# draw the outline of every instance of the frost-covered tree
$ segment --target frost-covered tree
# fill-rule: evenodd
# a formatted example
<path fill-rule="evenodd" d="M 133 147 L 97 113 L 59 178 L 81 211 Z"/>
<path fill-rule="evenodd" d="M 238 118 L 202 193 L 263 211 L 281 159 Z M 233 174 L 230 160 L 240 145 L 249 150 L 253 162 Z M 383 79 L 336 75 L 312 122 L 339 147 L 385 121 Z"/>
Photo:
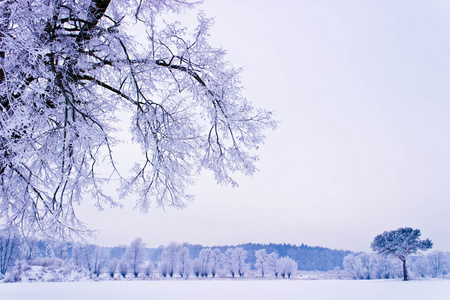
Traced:
<path fill-rule="evenodd" d="M 16 234 L 12 232 L 7 232 L 0 236 L 0 274 L 5 274 L 8 270 L 14 266 L 15 262 L 19 257 L 20 253 L 20 240 Z"/>
<path fill-rule="evenodd" d="M 222 255 L 222 259 L 221 257 L 223 267 L 225 271 L 229 273 L 232 277 L 235 277 L 235 272 L 234 261 L 233 257 L 234 249 L 232 248 L 228 248 Z"/>
<path fill-rule="evenodd" d="M 145 251 L 144 253 L 145 244 L 142 240 L 141 238 L 137 238 L 131 242 L 126 251 L 124 255 L 124 259 L 128 261 L 128 264 L 132 271 L 134 276 L 137 277 L 138 275 L 142 270 L 145 258 Z"/>
<path fill-rule="evenodd" d="M 426 250 L 432 248 L 432 243 L 430 239 L 420 240 L 421 233 L 419 229 L 414 229 L 408 227 L 390 231 L 386 231 L 382 234 L 376 236 L 371 244 L 371 249 L 384 256 L 393 256 L 397 257 L 402 261 L 403 267 L 403 278 L 406 282 L 408 279 L 408 275 L 406 265 L 406 259 L 408 255 L 413 254 L 420 250 Z"/>
<path fill-rule="evenodd" d="M 144 269 L 144 272 L 147 278 L 151 278 L 153 276 L 154 270 L 155 269 L 154 265 L 152 261 L 148 261 L 147 264 Z"/>
<path fill-rule="evenodd" d="M 92 256 L 92 273 L 94 274 L 98 277 L 102 272 L 106 266 L 107 264 L 108 251 L 105 248 L 101 247 L 96 247 Z"/>
<path fill-rule="evenodd" d="M 137 193 L 137 206 L 145 212 L 153 200 L 157 205 L 182 207 L 192 197 L 186 194 L 186 188 L 201 169 L 211 170 L 219 183 L 236 184 L 231 176 L 236 170 L 250 175 L 256 171 L 254 150 L 262 144 L 264 137 L 262 130 L 276 126 L 269 113 L 256 108 L 242 96 L 238 70 L 234 69 L 225 59 L 225 51 L 208 44 L 208 31 L 213 22 L 200 12 L 196 29 L 189 33 L 179 22 L 164 22 L 165 13 L 175 15 L 196 5 L 188 0 L 6 0 L 0 2 L 0 212 L 2 227 L 20 226 L 27 231 L 34 230 L 51 235 L 69 236 L 88 230 L 78 220 L 74 206 L 88 193 L 100 209 L 105 204 L 116 205 L 116 201 L 102 192 L 102 182 L 112 174 L 121 180 L 121 196 L 131 192 Z M 113 149 L 117 141 L 114 131 L 124 118 L 129 118 L 131 137 L 140 147 L 143 154 L 132 170 L 131 176 L 119 174 Z M 98 168 L 106 160 L 110 170 Z"/>
<path fill-rule="evenodd" d="M 195 258 L 192 263 L 192 270 L 194 274 L 198 279 L 201 274 L 202 272 L 202 263 L 200 259 L 196 258 Z"/>
<path fill-rule="evenodd" d="M 178 272 L 182 278 L 188 278 L 190 274 L 191 266 L 191 261 L 189 257 L 189 250 L 187 247 L 183 247 L 179 252 L 178 261 Z"/>
<path fill-rule="evenodd" d="M 23 242 L 21 246 L 21 251 L 23 254 L 23 258 L 27 260 L 31 260 L 39 256 L 40 252 L 39 245 L 39 240 L 35 238 L 32 238 L 28 237 L 24 239 L 23 238 Z M 73 248 L 72 251 L 73 253 Z"/>
<path fill-rule="evenodd" d="M 212 250 L 209 248 L 205 248 L 201 250 L 199 254 L 199 259 L 201 262 L 202 263 L 201 274 L 202 277 L 208 277 L 208 276 L 210 273 L 210 265 L 212 253 Z"/>
<path fill-rule="evenodd" d="M 284 271 L 287 277 L 290 278 L 291 278 L 291 276 L 295 275 L 298 269 L 298 265 L 296 261 L 288 257 L 286 257 L 285 260 L 285 267 Z"/>
<path fill-rule="evenodd" d="M 363 260 L 364 255 L 368 256 L 365 254 L 358 255 L 350 254 L 345 257 L 344 256 L 343 264 L 344 270 L 347 275 L 354 279 L 370 279 L 369 274 L 368 266 L 363 263 L 368 260 L 364 259 Z"/>
<path fill-rule="evenodd" d="M 119 262 L 118 259 L 114 258 L 110 260 L 107 266 L 107 271 L 110 277 L 113 278 L 117 270 Z"/>
<path fill-rule="evenodd" d="M 219 249 L 216 249 L 212 250 L 210 258 L 210 270 L 212 277 L 215 277 L 219 270 L 220 266 L 221 253 Z"/>
<path fill-rule="evenodd" d="M 413 258 L 409 264 L 408 270 L 408 274 L 413 274 L 411 275 L 417 278 L 420 277 L 425 277 L 423 278 L 429 277 L 433 277 L 432 274 L 432 270 L 430 265 L 428 264 L 430 263 L 427 258 L 428 254 L 427 256 L 420 255 Z"/>
<path fill-rule="evenodd" d="M 243 277 L 245 274 L 248 268 L 248 264 L 246 263 L 247 255 L 247 251 L 240 247 L 236 247 L 234 250 L 232 257 L 233 261 L 233 265 L 235 270 L 235 273 L 239 274 L 239 277 Z"/>
<path fill-rule="evenodd" d="M 126 245 L 122 245 L 120 246 L 112 247 L 109 252 L 110 252 L 110 256 L 111 258 L 115 258 L 119 260 L 123 257 L 126 251 L 127 247 Z"/>
<path fill-rule="evenodd" d="M 296 262 L 292 259 L 288 257 L 282 257 L 278 259 L 276 264 L 277 272 L 278 273 L 284 278 L 288 277 L 289 279 L 296 272 L 298 267 Z"/>
<path fill-rule="evenodd" d="M 158 266 L 158 270 L 159 274 L 165 278 L 170 274 L 172 274 L 169 272 L 172 272 L 172 268 L 168 261 L 161 261 L 159 265 Z M 173 277 L 173 272 L 172 275 Z"/>
<path fill-rule="evenodd" d="M 426 257 L 427 264 L 429 268 L 429 270 L 431 277 L 435 278 L 440 276 L 444 276 L 450 273 L 450 253 L 446 253 L 441 251 L 435 251 L 433 252 L 428 254 Z"/>
<path fill-rule="evenodd" d="M 70 255 L 69 252 L 69 247 L 71 246 L 64 242 L 60 242 L 56 241 L 51 243 L 49 249 L 51 252 L 52 253 L 52 257 L 55 257 L 64 260 L 68 260 L 68 259 Z"/>
<path fill-rule="evenodd" d="M 275 277 L 277 277 L 279 272 L 279 271 L 277 268 L 278 253 L 274 252 L 273 252 L 269 254 L 268 255 L 267 263 L 268 271 L 273 273 Z"/>
<path fill-rule="evenodd" d="M 79 252 L 80 266 L 81 266 L 87 269 L 91 272 L 93 272 L 94 266 L 94 253 L 97 247 L 98 246 L 92 245 L 83 245 L 79 248 L 80 254 Z"/>
<path fill-rule="evenodd" d="M 261 277 L 264 277 L 267 272 L 267 268 L 268 256 L 266 249 L 255 250 L 256 263 L 255 261 L 255 268 L 261 273 Z"/>
<path fill-rule="evenodd" d="M 118 271 L 120 275 L 124 278 L 125 278 L 129 271 L 130 270 L 129 261 L 124 258 L 122 258 L 119 262 L 118 267 Z"/>
<path fill-rule="evenodd" d="M 172 242 L 165 246 L 161 254 L 161 265 L 163 265 L 165 270 L 170 277 L 174 277 L 173 276 L 176 271 L 178 267 L 180 253 L 181 249 L 181 245 L 178 244 L 174 242 Z"/>
<path fill-rule="evenodd" d="M 382 279 L 399 278 L 402 276 L 402 272 L 400 270 L 399 266 L 401 262 L 394 258 L 387 258 L 374 254 L 370 256 L 369 264 L 370 272 L 370 278 L 377 279 Z"/>
<path fill-rule="evenodd" d="M 83 256 L 82 249 L 81 245 L 77 244 L 76 244 L 72 247 L 71 256 L 71 263 L 76 266 L 80 267 L 84 267 L 83 264 Z"/>

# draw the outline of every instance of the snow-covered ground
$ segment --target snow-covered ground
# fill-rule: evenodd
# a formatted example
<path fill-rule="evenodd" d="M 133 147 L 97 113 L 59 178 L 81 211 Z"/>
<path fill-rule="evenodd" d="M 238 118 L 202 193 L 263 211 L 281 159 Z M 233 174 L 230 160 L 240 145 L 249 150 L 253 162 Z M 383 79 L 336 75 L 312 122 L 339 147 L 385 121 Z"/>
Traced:
<path fill-rule="evenodd" d="M 105 299 L 110 300 L 143 299 L 170 299 L 197 300 L 206 299 L 210 300 L 231 299 L 256 299 L 260 300 L 291 299 L 324 300 L 337 299 L 354 300 L 412 300 L 416 299 L 443 300 L 450 299 L 450 280 L 431 280 L 403 282 L 399 281 L 382 281 L 320 280 L 189 280 L 163 280 L 159 281 L 114 281 L 92 282 L 64 282 L 0 283 L 0 300 L 74 300 Z"/>

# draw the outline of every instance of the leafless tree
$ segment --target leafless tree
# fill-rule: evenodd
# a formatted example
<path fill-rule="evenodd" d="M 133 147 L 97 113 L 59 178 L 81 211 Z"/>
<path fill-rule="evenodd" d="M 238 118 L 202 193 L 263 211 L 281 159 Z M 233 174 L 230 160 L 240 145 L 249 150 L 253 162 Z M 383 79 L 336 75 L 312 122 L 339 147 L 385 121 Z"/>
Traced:
<path fill-rule="evenodd" d="M 155 269 L 154 265 L 152 261 L 148 261 L 144 269 L 145 274 L 147 278 L 151 278 L 153 275 Z"/>
<path fill-rule="evenodd" d="M 137 277 L 138 275 L 142 270 L 145 258 L 145 253 L 144 251 L 145 245 L 140 237 L 131 242 L 125 254 L 124 255 L 124 259 L 128 261 L 128 265 L 129 265 L 132 271 L 134 276 Z"/>
<path fill-rule="evenodd" d="M 106 266 L 108 253 L 106 249 L 102 247 L 96 247 L 93 254 L 92 259 L 92 273 L 96 275 L 98 277 L 104 270 Z"/>
<path fill-rule="evenodd" d="M 212 250 L 209 248 L 205 248 L 201 250 L 199 254 L 199 260 L 200 260 L 202 264 L 201 271 L 201 276 L 207 278 L 210 273 L 210 266 L 212 254 Z"/>
<path fill-rule="evenodd" d="M 273 273 L 275 277 L 278 277 L 279 271 L 279 267 L 277 266 L 278 254 L 279 253 L 273 252 L 269 254 L 268 255 L 268 261 L 267 259 L 268 271 L 269 269 Z"/>
<path fill-rule="evenodd" d="M 19 247 L 21 243 L 18 237 L 15 233 L 8 232 L 0 236 L 0 274 L 4 274 L 12 267 L 13 267 L 15 262 L 19 255 Z"/>
<path fill-rule="evenodd" d="M 178 244 L 174 242 L 172 242 L 165 246 L 164 248 L 161 255 L 161 264 L 163 267 L 165 273 L 171 277 L 173 277 L 176 271 L 179 266 L 180 253 L 181 249 L 181 245 Z"/>
<path fill-rule="evenodd" d="M 256 263 L 255 261 L 255 268 L 261 272 L 261 276 L 264 277 L 264 276 L 267 272 L 268 255 L 266 249 L 255 250 Z"/>
<path fill-rule="evenodd" d="M 119 262 L 118 266 L 118 270 L 120 274 L 121 274 L 124 279 L 128 273 L 130 268 L 129 263 L 126 259 L 122 258 Z"/>
<path fill-rule="evenodd" d="M 233 260 L 235 269 L 237 274 L 241 277 L 243 277 L 248 269 L 248 264 L 246 263 L 247 255 L 247 251 L 240 247 L 236 247 L 234 250 L 233 255 Z"/>
<path fill-rule="evenodd" d="M 178 267 L 178 273 L 179 273 L 181 277 L 188 278 L 190 274 L 191 268 L 191 261 L 189 257 L 189 250 L 187 247 L 183 247 L 179 252 Z"/>
<path fill-rule="evenodd" d="M 219 270 L 220 264 L 221 253 L 219 249 L 214 249 L 211 254 L 210 261 L 210 269 L 212 277 L 215 277 Z"/>
<path fill-rule="evenodd" d="M 117 270 L 119 262 L 115 257 L 114 259 L 110 260 L 108 265 L 107 268 L 108 273 L 112 279 L 114 276 Z"/>

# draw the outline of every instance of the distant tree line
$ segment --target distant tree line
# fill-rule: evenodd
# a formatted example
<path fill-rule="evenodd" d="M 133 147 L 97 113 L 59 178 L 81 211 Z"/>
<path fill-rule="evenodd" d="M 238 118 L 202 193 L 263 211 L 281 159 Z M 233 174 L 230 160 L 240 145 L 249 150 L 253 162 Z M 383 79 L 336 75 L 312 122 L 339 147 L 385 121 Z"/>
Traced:
<path fill-rule="evenodd" d="M 259 250 L 265 249 L 267 253 L 275 253 L 280 257 L 289 257 L 297 263 L 299 270 L 310 271 L 327 271 L 342 267 L 342 263 L 345 256 L 352 253 L 351 251 L 339 250 L 334 250 L 322 247 L 312 247 L 303 244 L 299 246 L 290 244 L 262 244 L 249 243 L 237 245 L 242 248 L 247 252 L 247 262 L 253 270 L 257 261 L 256 252 Z M 199 256 L 200 251 L 206 247 L 199 245 L 184 244 L 189 250 L 191 260 Z M 154 261 L 160 260 L 160 257 L 164 247 L 162 246 L 158 248 L 147 249 L 149 257 Z M 210 248 L 217 249 L 224 254 L 227 249 L 236 246 L 219 246 Z"/>
<path fill-rule="evenodd" d="M 147 248 L 141 238 L 134 239 L 128 246 L 104 247 L 93 245 L 66 243 L 53 243 L 35 239 L 25 239 L 18 235 L 11 234 L 0 236 L 0 280 L 6 281 L 35 280 L 42 280 L 51 275 L 39 274 L 43 272 L 58 273 L 57 277 L 51 277 L 53 281 L 74 280 L 85 277 L 92 279 L 114 280 L 139 278 L 144 279 L 197 278 L 291 278 L 300 270 L 305 271 L 301 266 L 310 266 L 315 262 L 323 262 L 319 266 L 329 265 L 334 268 L 325 271 L 333 271 L 334 276 L 355 279 L 386 279 L 402 277 L 402 266 L 400 260 L 375 254 L 359 253 L 315 247 L 280 244 L 248 244 L 235 246 L 207 247 L 196 245 L 172 243 L 156 248 Z M 409 271 L 412 277 L 447 277 L 450 272 L 450 253 L 436 251 L 427 255 L 410 256 Z M 338 258 L 343 253 L 347 253 L 340 264 Z M 313 262 L 304 262 L 304 260 L 313 260 Z"/>
<path fill-rule="evenodd" d="M 92 245 L 81 245 L 66 243 L 48 243 L 38 240 L 29 239 L 25 240 L 18 236 L 1 236 L 1 254 L 0 261 L 2 278 L 10 272 L 8 281 L 15 281 L 20 280 L 21 273 L 35 266 L 46 267 L 50 266 L 87 272 L 91 278 L 108 277 L 112 279 L 129 278 L 172 278 L 176 277 L 185 278 L 193 277 L 200 278 L 228 277 L 232 278 L 251 277 L 261 277 L 290 278 L 298 269 L 297 263 L 287 256 L 281 257 L 275 252 L 267 253 L 265 249 L 255 250 L 256 263 L 253 270 L 247 259 L 248 251 L 240 247 L 229 247 L 223 253 L 219 249 L 205 248 L 201 249 L 196 257 L 192 258 L 187 244 L 172 243 L 162 248 L 158 261 L 149 260 L 149 250 L 140 238 L 135 239 L 128 247 L 124 246 L 109 248 Z"/>

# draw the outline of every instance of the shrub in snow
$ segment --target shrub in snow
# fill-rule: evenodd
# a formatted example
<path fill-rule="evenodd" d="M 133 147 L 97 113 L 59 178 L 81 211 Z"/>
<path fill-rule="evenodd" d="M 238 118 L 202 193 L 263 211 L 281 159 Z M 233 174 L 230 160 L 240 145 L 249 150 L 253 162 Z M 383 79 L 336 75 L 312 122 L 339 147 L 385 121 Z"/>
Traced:
<path fill-rule="evenodd" d="M 22 260 L 18 261 L 16 261 L 15 265 L 11 272 L 6 274 L 4 282 L 17 282 L 22 280 L 22 275 L 26 272 L 30 270 L 31 268 L 26 261 Z"/>
<path fill-rule="evenodd" d="M 89 279 L 89 272 L 80 268 L 77 269 L 70 265 L 62 262 L 60 259 L 50 259 L 35 259 L 29 262 L 24 260 L 17 261 L 13 269 L 5 277 L 5 282 L 16 282 L 20 281 L 25 282 L 30 282 L 34 281 L 43 282 L 51 282 L 74 281 L 85 280 Z"/>

